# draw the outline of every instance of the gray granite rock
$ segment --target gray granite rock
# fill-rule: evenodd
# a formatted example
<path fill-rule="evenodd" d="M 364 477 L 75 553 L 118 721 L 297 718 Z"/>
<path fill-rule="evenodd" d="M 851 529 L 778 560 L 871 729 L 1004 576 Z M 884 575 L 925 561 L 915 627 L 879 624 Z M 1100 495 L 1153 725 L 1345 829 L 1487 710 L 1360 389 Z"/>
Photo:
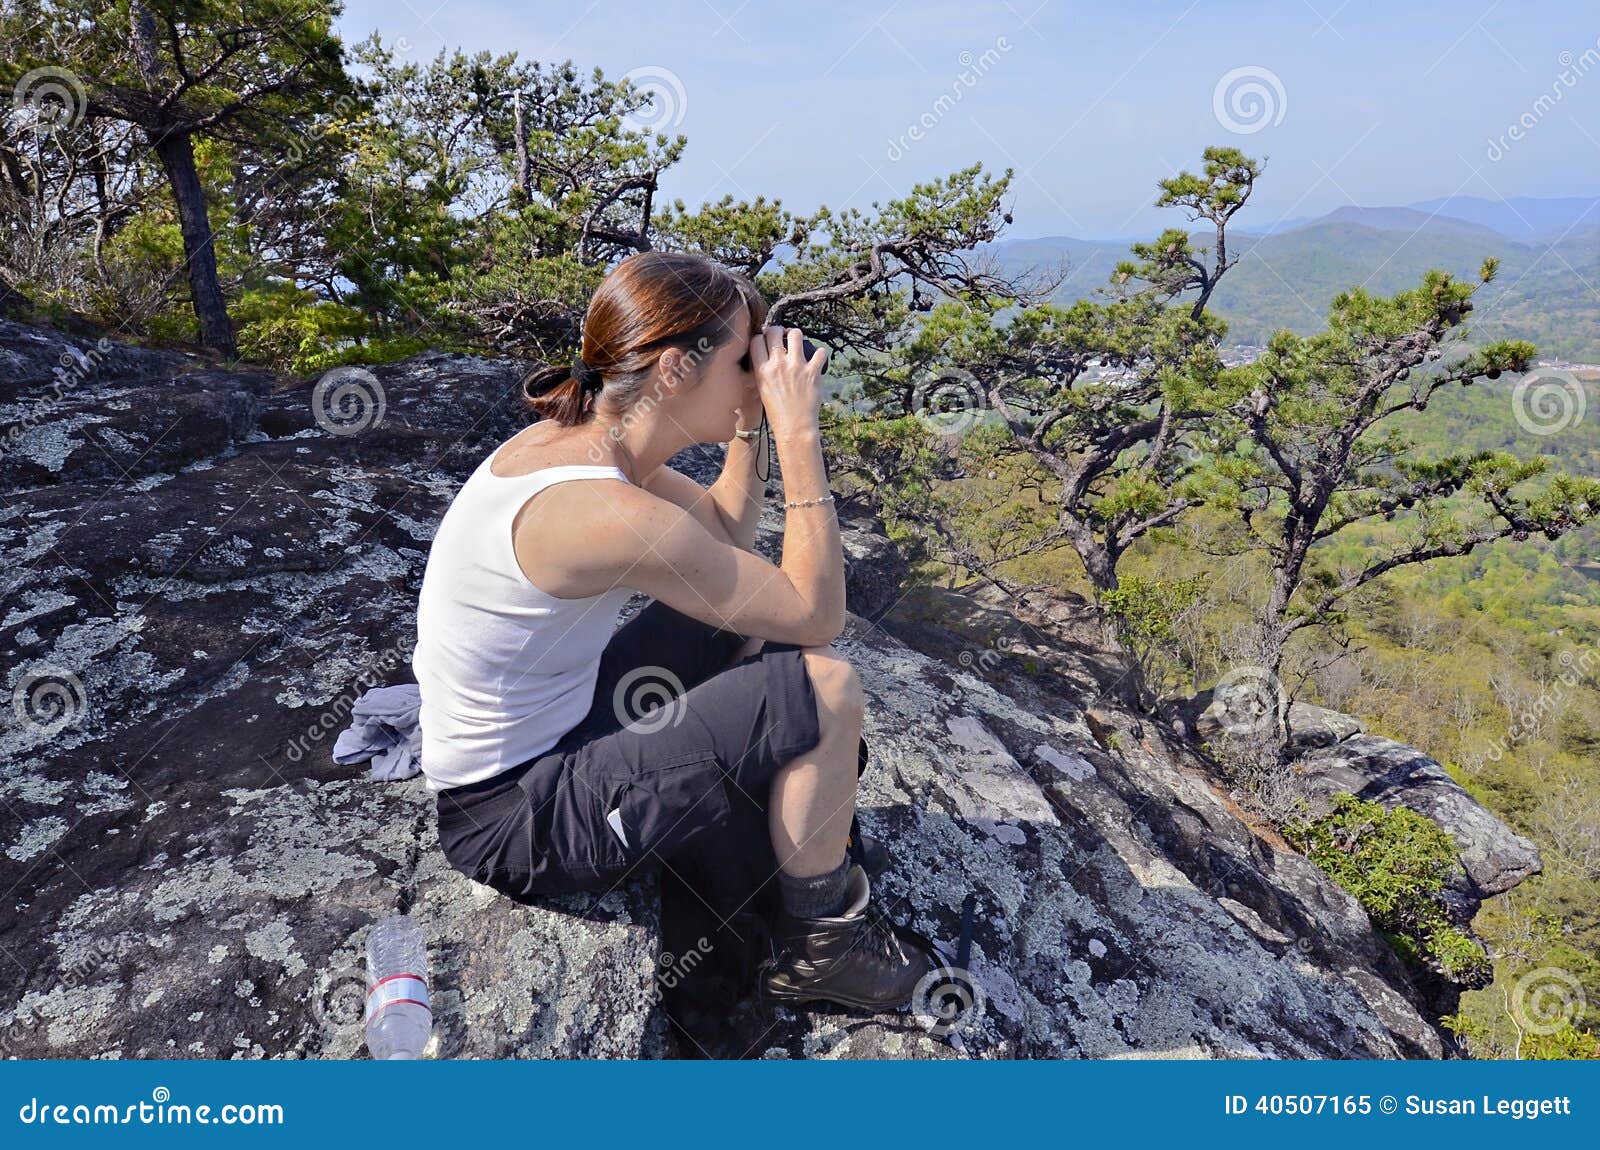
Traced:
<path fill-rule="evenodd" d="M 1459 865 L 1449 882 L 1456 895 L 1457 923 L 1468 924 L 1484 899 L 1507 891 L 1543 869 L 1539 851 L 1529 839 L 1515 833 L 1480 804 L 1435 761 L 1414 748 L 1379 736 L 1355 735 L 1335 745 L 1312 749 L 1298 759 L 1296 767 L 1309 785 L 1315 815 L 1331 810 L 1333 795 L 1344 791 L 1391 808 L 1401 804 L 1429 817 L 1450 833 L 1459 846 Z"/>
<path fill-rule="evenodd" d="M 421 780 L 379 784 L 327 754 L 354 698 L 369 685 L 406 680 L 416 594 L 434 526 L 457 486 L 484 454 L 519 426 L 516 363 L 433 352 L 355 379 L 382 412 L 337 433 L 314 389 L 128 350 L 136 369 L 103 372 L 64 398 L 32 387 L 5 415 L 9 428 L 61 418 L 61 466 L 8 470 L 0 524 L 0 665 L 23 717 L 0 732 L 0 1045 L 20 1057 L 340 1057 L 360 1055 L 360 952 L 372 922 L 402 909 L 422 921 L 431 950 L 439 1057 L 1442 1057 L 1454 1052 L 1401 965 L 1352 899 L 1301 856 L 1253 831 L 1192 751 L 1100 700 L 1092 731 L 1078 680 L 1024 673 L 1011 655 L 961 659 L 928 628 L 910 645 L 882 626 L 901 584 L 890 551 L 868 521 L 849 521 L 852 619 L 841 642 L 866 684 L 872 764 L 862 786 L 862 822 L 888 845 L 894 861 L 877 885 L 890 913 L 948 941 L 969 893 L 977 907 L 968 978 L 976 1003 L 953 1032 L 910 1013 L 870 1016 L 729 1004 L 715 1019 L 666 1018 L 654 992 L 659 953 L 656 885 L 648 875 L 604 896 L 519 906 L 453 871 L 442 858 Z M 0 351 L 33 362 L 70 353 L 60 336 L 0 327 Z M 175 445 L 116 458 L 126 477 L 90 462 L 108 425 L 132 446 Z M 776 555 L 776 513 L 768 513 L 760 547 Z"/>
<path fill-rule="evenodd" d="M 1330 746 L 1363 733 L 1364 729 L 1360 721 L 1354 717 L 1331 709 L 1297 701 L 1290 705 L 1287 715 L 1287 724 L 1290 746 L 1296 749 L 1307 749 Z"/>

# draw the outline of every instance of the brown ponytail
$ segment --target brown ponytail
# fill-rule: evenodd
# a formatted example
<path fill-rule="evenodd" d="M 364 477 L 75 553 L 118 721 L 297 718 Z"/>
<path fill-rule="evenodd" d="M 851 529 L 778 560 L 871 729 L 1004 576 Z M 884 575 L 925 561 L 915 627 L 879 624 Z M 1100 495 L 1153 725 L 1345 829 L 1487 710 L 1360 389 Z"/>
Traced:
<path fill-rule="evenodd" d="M 650 375 L 662 352 L 673 345 L 702 358 L 737 338 L 748 339 L 763 328 L 768 305 L 749 278 L 698 254 L 648 251 L 628 257 L 610 271 L 597 288 L 584 316 L 581 354 L 571 365 L 536 368 L 522 380 L 527 403 L 539 416 L 569 427 L 586 422 L 602 409 L 619 417 L 640 400 Z M 742 301 L 750 308 L 750 330 L 734 331 L 732 326 Z"/>
<path fill-rule="evenodd" d="M 542 419 L 553 419 L 565 427 L 586 421 L 591 407 L 593 393 L 585 394 L 568 364 L 535 369 L 524 376 L 523 385 L 526 402 Z"/>

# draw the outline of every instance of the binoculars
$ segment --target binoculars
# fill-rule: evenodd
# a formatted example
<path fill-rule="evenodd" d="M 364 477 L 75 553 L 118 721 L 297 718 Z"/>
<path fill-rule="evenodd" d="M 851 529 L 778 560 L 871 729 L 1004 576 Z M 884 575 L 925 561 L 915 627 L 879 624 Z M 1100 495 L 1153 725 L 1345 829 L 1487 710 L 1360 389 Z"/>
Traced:
<path fill-rule="evenodd" d="M 802 349 L 804 357 L 809 360 L 819 348 L 810 339 L 802 337 Z M 747 350 L 738 363 L 742 371 L 749 372 L 753 370 L 753 365 L 751 353 Z"/>

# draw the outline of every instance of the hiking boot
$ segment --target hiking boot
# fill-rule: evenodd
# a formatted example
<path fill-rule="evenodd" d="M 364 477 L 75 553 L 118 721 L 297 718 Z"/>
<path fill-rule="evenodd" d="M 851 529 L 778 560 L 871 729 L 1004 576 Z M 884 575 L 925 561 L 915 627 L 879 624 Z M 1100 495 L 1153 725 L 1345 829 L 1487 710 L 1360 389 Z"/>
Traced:
<path fill-rule="evenodd" d="M 864 1010 L 899 1009 L 910 1005 L 918 982 L 940 963 L 931 942 L 918 933 L 888 920 L 870 901 L 870 881 L 861 865 L 852 865 L 847 877 L 847 908 L 838 916 L 799 919 L 780 908 L 773 921 L 771 940 L 772 956 L 761 965 L 760 990 L 767 1002 L 787 1004 L 821 1000 Z"/>

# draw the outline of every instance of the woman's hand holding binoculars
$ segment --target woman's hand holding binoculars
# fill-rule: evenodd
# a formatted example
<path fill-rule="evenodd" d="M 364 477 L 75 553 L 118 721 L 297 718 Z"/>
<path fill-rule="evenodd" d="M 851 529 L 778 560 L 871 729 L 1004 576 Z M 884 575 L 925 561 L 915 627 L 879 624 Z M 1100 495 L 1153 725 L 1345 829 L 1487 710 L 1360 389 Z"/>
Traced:
<path fill-rule="evenodd" d="M 760 397 L 776 441 L 817 432 L 822 393 L 821 378 L 828 359 L 828 351 L 811 344 L 798 328 L 769 327 L 751 339 L 750 357 Z"/>

